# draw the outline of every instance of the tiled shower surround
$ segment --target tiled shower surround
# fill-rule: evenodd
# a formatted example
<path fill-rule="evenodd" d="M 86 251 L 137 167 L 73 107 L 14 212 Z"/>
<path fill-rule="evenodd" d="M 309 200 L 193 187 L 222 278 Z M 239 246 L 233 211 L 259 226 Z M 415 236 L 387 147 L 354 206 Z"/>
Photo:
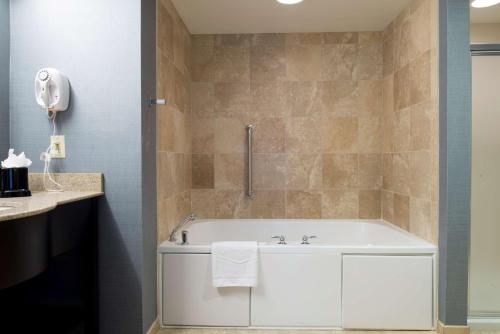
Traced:
<path fill-rule="evenodd" d="M 170 0 L 158 0 L 157 5 L 157 96 L 168 100 L 167 105 L 157 107 L 157 144 L 158 232 L 158 242 L 166 240 L 171 230 L 181 219 L 189 214 L 191 210 L 191 162 L 190 75 L 190 54 L 191 36 L 176 11 Z"/>
<path fill-rule="evenodd" d="M 340 32 L 291 34 L 189 35 L 170 1 L 159 1 L 158 36 L 158 93 L 170 100 L 170 105 L 158 110 L 159 241 L 165 240 L 172 227 L 192 209 L 201 218 L 344 218 L 362 219 L 384 218 L 431 241 L 436 241 L 434 204 L 438 163 L 422 166 L 419 158 L 426 154 L 427 162 L 435 161 L 437 121 L 434 88 L 430 82 L 435 49 L 432 45 L 434 2 L 430 0 L 416 0 L 382 32 Z M 246 124 L 255 124 L 254 147 L 254 187 L 256 194 L 253 200 L 246 198 Z"/>
<path fill-rule="evenodd" d="M 382 71 L 382 32 L 358 33 L 280 34 L 232 35 L 193 35 L 191 90 L 192 97 L 192 200 L 193 210 L 203 217 L 230 218 L 380 218 L 380 190 L 382 183 L 381 157 Z M 246 124 L 255 124 L 254 166 L 253 170 L 255 198 L 251 200 L 245 197 L 246 179 L 246 135 L 245 128 Z"/>
<path fill-rule="evenodd" d="M 382 120 L 383 141 L 382 145 L 383 159 L 382 211 L 382 218 L 393 223 L 429 241 L 437 243 L 438 231 L 438 129 L 437 76 L 437 3 L 430 0 L 415 1 L 398 16 L 384 31 L 384 78 L 383 83 L 384 99 L 384 108 Z"/>

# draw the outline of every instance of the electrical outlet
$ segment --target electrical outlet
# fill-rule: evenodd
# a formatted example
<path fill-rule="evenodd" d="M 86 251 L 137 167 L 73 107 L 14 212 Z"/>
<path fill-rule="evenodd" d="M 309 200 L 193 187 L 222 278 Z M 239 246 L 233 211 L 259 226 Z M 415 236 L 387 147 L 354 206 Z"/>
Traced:
<path fill-rule="evenodd" d="M 51 158 L 58 159 L 64 159 L 65 157 L 65 138 L 62 134 L 58 136 L 51 136 Z"/>

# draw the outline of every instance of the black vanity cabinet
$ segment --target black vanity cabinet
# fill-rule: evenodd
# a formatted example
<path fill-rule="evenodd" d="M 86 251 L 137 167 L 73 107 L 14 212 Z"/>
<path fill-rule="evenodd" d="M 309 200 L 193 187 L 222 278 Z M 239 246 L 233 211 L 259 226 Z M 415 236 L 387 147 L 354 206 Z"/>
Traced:
<path fill-rule="evenodd" d="M 97 333 L 97 245 L 96 230 L 97 199 L 88 199 L 58 206 L 52 211 L 30 217 L 0 222 L 0 332 L 7 333 L 39 332 L 44 333 Z"/>

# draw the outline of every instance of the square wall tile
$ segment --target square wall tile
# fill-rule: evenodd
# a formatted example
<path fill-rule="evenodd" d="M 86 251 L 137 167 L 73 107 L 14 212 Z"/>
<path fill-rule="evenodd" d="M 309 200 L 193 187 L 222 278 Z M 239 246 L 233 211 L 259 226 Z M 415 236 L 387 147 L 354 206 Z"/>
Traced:
<path fill-rule="evenodd" d="M 251 95 L 251 113 L 248 114 L 256 119 L 260 119 L 262 117 L 275 118 L 283 117 L 285 113 L 284 103 L 285 95 L 284 95 L 281 83 L 274 81 L 252 81 L 250 85 Z"/>
<path fill-rule="evenodd" d="M 379 219 L 381 216 L 381 197 L 380 190 L 359 190 L 359 219 Z"/>
<path fill-rule="evenodd" d="M 393 154 L 391 153 L 383 153 L 382 158 L 382 187 L 384 190 L 388 190 L 392 191 L 394 190 L 394 186 L 393 167 L 394 166 L 393 161 Z"/>
<path fill-rule="evenodd" d="M 327 219 L 355 219 L 359 217 L 359 195 L 358 190 L 353 189 L 337 188 L 338 189 L 327 190 L 323 192 L 322 199 L 322 218 Z"/>
<path fill-rule="evenodd" d="M 427 51 L 421 55 L 413 61 L 410 65 L 410 104 L 416 104 L 430 98 L 431 94 L 431 79 L 430 56 L 430 51 Z"/>
<path fill-rule="evenodd" d="M 213 117 L 214 107 L 215 103 L 214 88 L 214 84 L 210 82 L 191 82 L 191 110 L 193 114 L 197 117 Z"/>
<path fill-rule="evenodd" d="M 214 47 L 214 35 L 193 35 L 192 42 L 191 65 L 190 64 L 191 72 L 191 78 L 193 82 L 212 82 L 215 78 L 215 70 Z"/>
<path fill-rule="evenodd" d="M 358 154 L 323 154 L 323 187 L 326 188 L 349 187 L 358 187 Z"/>
<path fill-rule="evenodd" d="M 393 223 L 394 221 L 394 193 L 389 191 L 382 190 L 381 193 L 382 219 L 386 220 L 385 221 Z"/>
<path fill-rule="evenodd" d="M 311 81 L 287 81 L 280 83 L 279 95 L 277 98 L 282 100 L 284 110 L 286 115 L 294 117 L 309 116 L 315 116 L 316 113 L 315 106 L 318 95 L 318 85 L 321 84 Z M 276 97 L 274 97 L 275 101 Z"/>
<path fill-rule="evenodd" d="M 381 148 L 381 131 L 380 116 L 367 116 L 365 117 L 359 117 L 358 120 L 359 127 L 358 142 L 359 152 L 368 153 L 376 153 L 380 152 Z"/>
<path fill-rule="evenodd" d="M 321 218 L 321 193 L 313 191 L 291 190 L 286 191 L 286 218 L 292 219 L 297 218 L 313 219 L 314 218 Z"/>
<path fill-rule="evenodd" d="M 409 231 L 420 237 L 424 239 L 432 242 L 433 237 L 431 213 L 431 203 L 426 200 L 411 198 L 410 201 L 410 208 Z"/>
<path fill-rule="evenodd" d="M 246 148 L 246 130 L 247 123 L 244 119 L 235 117 L 217 117 L 214 119 L 215 139 L 215 151 L 218 153 L 243 153 Z"/>
<path fill-rule="evenodd" d="M 251 46 L 263 46 L 280 47 L 284 47 L 286 42 L 286 34 L 278 33 L 259 33 L 255 34 L 251 34 Z"/>
<path fill-rule="evenodd" d="M 244 192 L 239 190 L 215 190 L 215 218 L 221 219 L 242 218 L 250 218 L 250 206 L 251 202 L 246 196 Z"/>
<path fill-rule="evenodd" d="M 245 158 L 243 154 L 215 154 L 215 189 L 245 189 Z"/>
<path fill-rule="evenodd" d="M 410 106 L 411 100 L 410 74 L 410 67 L 411 66 L 407 65 L 395 72 L 394 77 L 394 83 L 393 87 L 394 91 L 393 93 L 394 99 L 394 110 L 400 110 L 406 108 Z"/>
<path fill-rule="evenodd" d="M 323 152 L 333 153 L 336 152 L 345 152 L 354 153 L 358 151 L 358 117 L 329 117 L 322 123 L 322 132 Z"/>
<path fill-rule="evenodd" d="M 215 100 L 214 111 L 217 116 L 238 116 L 247 115 L 250 109 L 252 100 L 250 93 L 250 86 L 249 82 L 239 82 L 225 83 L 220 82 L 215 84 L 214 91 Z"/>
<path fill-rule="evenodd" d="M 253 167 L 253 185 L 256 190 L 284 189 L 285 185 L 285 174 L 286 156 L 283 154 L 254 154 Z"/>
<path fill-rule="evenodd" d="M 410 113 L 410 107 L 405 109 L 401 110 L 395 114 L 393 126 L 393 146 L 394 152 L 400 152 L 409 151 L 411 142 L 410 127 L 411 129 L 410 120 L 411 122 Z"/>
<path fill-rule="evenodd" d="M 215 217 L 215 190 L 211 189 L 192 189 L 191 192 L 192 211 L 196 214 L 198 218 L 202 219 L 213 218 Z"/>
<path fill-rule="evenodd" d="M 282 118 L 263 118 L 255 123 L 254 134 L 253 148 L 253 152 L 258 153 L 285 153 L 285 120 Z"/>
<path fill-rule="evenodd" d="M 382 158 L 381 154 L 377 153 L 359 154 L 359 176 L 358 183 L 359 187 L 363 188 L 374 189 L 380 189 L 382 186 Z"/>
<path fill-rule="evenodd" d="M 321 189 L 323 184 L 322 180 L 323 176 L 322 170 L 323 166 L 321 154 L 288 154 L 286 160 L 286 188 L 289 189 L 300 190 Z"/>
<path fill-rule="evenodd" d="M 214 82 L 248 82 L 250 79 L 250 51 L 248 47 L 236 47 L 216 46 L 214 55 L 215 59 L 215 63 L 214 67 L 215 69 Z"/>
<path fill-rule="evenodd" d="M 173 60 L 173 35 L 174 19 L 169 11 L 162 2 L 158 1 L 157 4 L 157 45 L 158 49 L 170 59 Z"/>
<path fill-rule="evenodd" d="M 282 218 L 286 216 L 285 209 L 285 190 L 259 190 L 255 192 L 255 196 L 251 203 L 251 217 L 258 219 L 269 219 Z"/>
<path fill-rule="evenodd" d="M 287 37 L 285 37 L 286 45 L 319 45 L 323 44 L 324 40 L 324 34 L 320 33 L 289 33 L 284 35 Z"/>
<path fill-rule="evenodd" d="M 247 47 L 251 46 L 252 36 L 248 34 L 221 34 L 215 36 L 215 45 L 217 46 L 236 47 Z"/>
<path fill-rule="evenodd" d="M 435 104 L 429 101 L 415 105 L 411 109 L 410 124 L 411 150 L 429 150 L 437 148 L 437 122 L 437 112 Z"/>
<path fill-rule="evenodd" d="M 368 117 L 380 116 L 382 114 L 383 106 L 383 82 L 380 80 L 362 80 L 358 82 L 357 95 L 357 107 L 359 116 Z"/>
<path fill-rule="evenodd" d="M 192 185 L 194 189 L 207 189 L 214 188 L 214 155 L 206 154 L 192 154 Z"/>
<path fill-rule="evenodd" d="M 392 169 L 393 187 L 395 192 L 402 194 L 407 195 L 409 194 L 410 174 L 410 160 L 409 153 L 396 153 L 392 155 L 393 162 Z"/>
<path fill-rule="evenodd" d="M 321 144 L 321 120 L 317 118 L 303 117 L 291 117 L 287 119 L 286 126 L 286 153 L 302 153 L 304 154 L 321 153 L 322 149 Z"/>
<path fill-rule="evenodd" d="M 358 42 L 358 32 L 327 32 L 322 34 L 324 39 L 324 43 L 327 44 L 357 44 Z"/>
<path fill-rule="evenodd" d="M 207 118 L 203 117 L 193 117 L 191 121 L 192 125 L 192 153 L 198 153 L 213 154 L 215 151 L 215 139 L 214 118 L 210 117 Z"/>
<path fill-rule="evenodd" d="M 259 45 L 252 47 L 250 53 L 250 67 L 251 79 L 253 82 L 266 81 L 277 81 L 286 79 L 286 56 L 284 43 L 282 44 L 265 44 L 259 43 Z"/>
<path fill-rule="evenodd" d="M 308 81 L 319 80 L 323 69 L 321 64 L 322 54 L 321 45 L 287 45 L 286 48 L 287 76 L 288 80 L 299 81 Z"/>
<path fill-rule="evenodd" d="M 357 46 L 353 44 L 324 44 L 321 50 L 322 61 L 321 68 L 321 79 L 324 81 L 340 81 L 344 80 L 349 81 L 353 80 L 358 65 L 356 61 L 358 53 L 357 50 Z"/>
<path fill-rule="evenodd" d="M 409 196 L 399 194 L 395 192 L 393 200 L 393 223 L 402 228 L 409 231 L 409 218 L 410 220 L 409 211 Z"/>
<path fill-rule="evenodd" d="M 381 41 L 374 43 L 364 44 L 360 44 L 357 51 L 357 62 L 356 66 L 355 77 L 359 80 L 378 80 L 382 79 L 383 73 L 383 53 Z"/>
<path fill-rule="evenodd" d="M 422 198 L 430 200 L 431 196 L 431 188 L 433 177 L 433 172 L 432 157 L 430 151 L 415 151 L 409 153 L 409 158 L 410 164 L 409 168 L 410 172 L 410 182 L 409 180 L 410 194 L 414 197 Z"/>

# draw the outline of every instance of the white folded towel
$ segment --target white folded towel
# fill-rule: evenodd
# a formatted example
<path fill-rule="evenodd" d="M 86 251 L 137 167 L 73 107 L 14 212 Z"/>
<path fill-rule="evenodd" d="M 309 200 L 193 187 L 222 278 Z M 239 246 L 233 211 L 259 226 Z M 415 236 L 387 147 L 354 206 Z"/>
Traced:
<path fill-rule="evenodd" d="M 233 287 L 237 286 L 250 287 L 255 287 L 257 284 L 257 260 L 258 242 L 218 242 L 212 243 L 211 249 L 212 257 L 212 263 L 213 285 L 216 287 Z"/>

